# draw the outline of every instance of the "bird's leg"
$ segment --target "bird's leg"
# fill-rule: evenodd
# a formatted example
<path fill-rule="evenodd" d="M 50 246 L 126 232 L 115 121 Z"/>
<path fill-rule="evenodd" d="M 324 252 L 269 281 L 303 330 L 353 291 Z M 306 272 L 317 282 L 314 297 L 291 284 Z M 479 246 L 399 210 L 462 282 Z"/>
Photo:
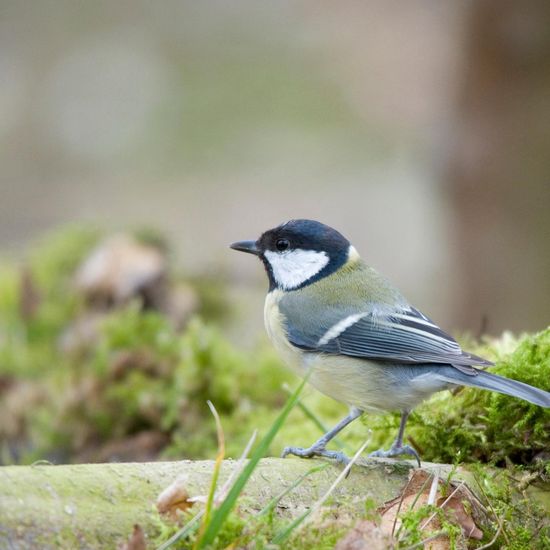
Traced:
<path fill-rule="evenodd" d="M 380 449 L 369 454 L 370 457 L 385 457 L 383 458 L 393 457 L 401 455 L 410 455 L 417 459 L 419 468 L 421 464 L 420 458 L 415 449 L 408 445 L 403 445 L 403 439 L 405 427 L 410 411 L 405 410 L 402 414 L 400 425 L 397 437 L 390 449 L 386 450 Z"/>
<path fill-rule="evenodd" d="M 349 464 L 349 458 L 343 452 L 327 450 L 326 445 L 344 428 L 362 414 L 361 410 L 352 407 L 349 414 L 330 430 L 319 439 L 309 448 L 291 447 L 285 447 L 281 456 L 285 457 L 290 454 L 305 458 L 310 458 L 314 456 L 320 456 L 333 459 L 343 464 Z"/>

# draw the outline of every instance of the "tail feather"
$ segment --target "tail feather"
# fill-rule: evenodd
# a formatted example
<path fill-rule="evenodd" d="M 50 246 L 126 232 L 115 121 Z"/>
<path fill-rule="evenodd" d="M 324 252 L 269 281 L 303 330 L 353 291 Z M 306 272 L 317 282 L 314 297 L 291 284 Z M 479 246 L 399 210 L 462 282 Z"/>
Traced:
<path fill-rule="evenodd" d="M 449 383 L 480 388 L 489 390 L 511 396 L 516 397 L 537 405 L 548 408 L 550 407 L 550 393 L 521 382 L 503 377 L 486 371 L 476 370 L 476 375 L 467 374 L 450 366 L 448 369 L 441 373 L 441 378 Z"/>

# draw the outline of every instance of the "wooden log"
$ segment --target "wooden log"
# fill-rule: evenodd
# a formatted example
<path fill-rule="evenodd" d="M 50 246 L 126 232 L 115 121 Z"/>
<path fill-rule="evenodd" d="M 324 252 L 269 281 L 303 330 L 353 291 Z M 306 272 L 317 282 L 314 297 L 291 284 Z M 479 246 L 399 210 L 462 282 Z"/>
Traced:
<path fill-rule="evenodd" d="M 114 548 L 129 537 L 135 523 L 139 524 L 148 536 L 154 536 L 154 505 L 159 494 L 179 476 L 186 474 L 186 487 L 190 496 L 207 495 L 214 463 L 210 461 L 180 461 L 174 462 L 59 465 L 8 466 L 0 468 L 0 548 L 81 548 L 85 549 Z M 334 492 L 333 501 L 359 516 L 363 513 L 366 499 L 371 498 L 379 505 L 397 496 L 406 483 L 412 463 L 373 459 L 354 466 L 351 473 Z M 257 511 L 320 461 L 266 458 L 262 460 L 246 486 L 239 506 L 246 512 Z M 277 512 L 290 517 L 298 515 L 324 495 L 341 470 L 338 466 L 331 466 L 307 477 L 300 485 L 281 500 Z M 227 460 L 223 464 L 220 479 L 221 484 L 236 467 L 237 461 Z M 439 468 L 441 477 L 445 477 L 451 466 L 426 464 L 422 467 L 429 470 Z M 462 470 L 455 476 L 468 480 L 468 473 Z"/>

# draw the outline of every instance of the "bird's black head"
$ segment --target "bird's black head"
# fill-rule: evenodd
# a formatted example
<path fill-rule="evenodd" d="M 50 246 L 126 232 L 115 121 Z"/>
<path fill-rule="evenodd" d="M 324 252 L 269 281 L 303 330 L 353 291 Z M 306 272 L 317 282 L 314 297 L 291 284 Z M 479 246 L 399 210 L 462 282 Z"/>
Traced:
<path fill-rule="evenodd" d="M 232 244 L 231 248 L 257 255 L 261 258 L 265 266 L 270 282 L 270 289 L 279 288 L 286 290 L 295 290 L 312 283 L 334 272 L 347 262 L 350 251 L 350 242 L 337 231 L 326 225 L 316 221 L 300 219 L 290 221 L 263 233 L 257 241 L 243 241 Z"/>

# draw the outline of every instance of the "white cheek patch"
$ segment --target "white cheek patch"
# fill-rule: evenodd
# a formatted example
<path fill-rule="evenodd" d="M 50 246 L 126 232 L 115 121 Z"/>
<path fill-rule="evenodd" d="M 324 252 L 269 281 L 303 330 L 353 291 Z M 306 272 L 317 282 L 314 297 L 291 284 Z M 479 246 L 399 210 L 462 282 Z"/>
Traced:
<path fill-rule="evenodd" d="M 279 286 L 286 290 L 290 290 L 296 288 L 320 272 L 329 262 L 329 257 L 325 252 L 321 252 L 309 250 L 297 249 L 279 253 L 267 250 L 264 254 L 271 266 L 274 278 Z"/>

